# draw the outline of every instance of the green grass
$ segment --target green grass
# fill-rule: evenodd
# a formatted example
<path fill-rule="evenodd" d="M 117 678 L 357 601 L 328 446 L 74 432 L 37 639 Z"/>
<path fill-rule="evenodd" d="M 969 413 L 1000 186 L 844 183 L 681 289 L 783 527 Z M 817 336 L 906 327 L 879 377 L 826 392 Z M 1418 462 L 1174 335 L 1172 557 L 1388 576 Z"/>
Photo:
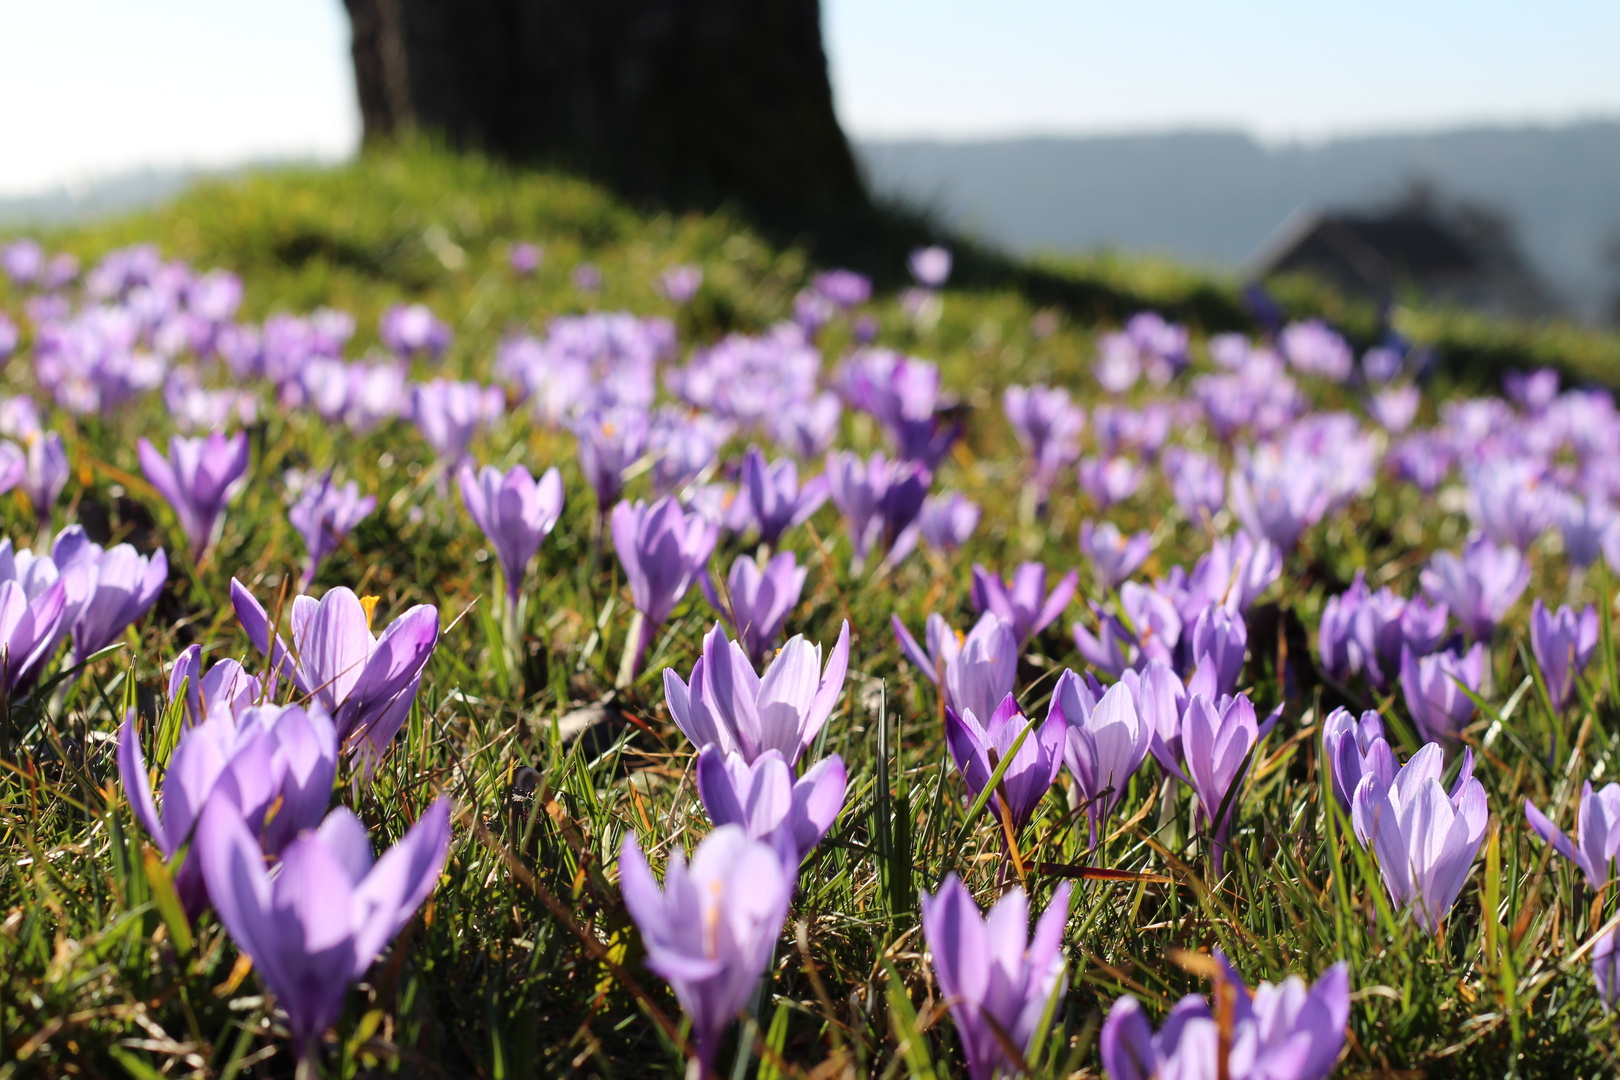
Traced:
<path fill-rule="evenodd" d="M 217 552 L 190 570 L 172 514 L 139 478 L 133 442 L 170 431 L 156 398 L 100 422 L 53 416 L 76 467 L 57 520 L 102 513 L 114 532 L 176 555 L 169 589 L 123 653 L 93 662 L 57 718 L 16 710 L 0 775 L 0 1076 L 290 1076 L 292 1060 L 259 987 L 209 915 L 187 936 L 163 914 L 163 878 L 119 792 L 108 738 L 128 701 L 152 722 L 167 660 L 192 640 L 226 656 L 250 652 L 226 600 L 232 575 L 268 601 L 291 581 L 303 552 L 286 518 L 281 476 L 288 467 L 334 465 L 381 503 L 317 581 L 380 596 L 379 620 L 424 600 L 438 605 L 446 629 L 405 732 L 371 787 L 344 794 L 383 844 L 396 838 L 440 789 L 459 801 L 450 864 L 434 898 L 354 993 L 322 1065 L 332 1076 L 680 1076 L 683 1066 L 654 1016 L 679 1017 L 673 997 L 647 969 L 613 882 L 621 837 L 633 830 L 654 862 L 707 832 L 684 743 L 663 708 L 659 669 L 689 670 L 712 614 L 695 589 L 657 639 L 646 673 L 619 700 L 639 722 L 597 757 L 555 741 L 553 721 L 610 693 L 629 622 L 628 597 L 613 559 L 590 562 L 592 508 L 568 440 L 512 417 L 474 442 L 480 461 L 561 467 L 569 503 L 531 574 L 520 671 L 506 671 L 486 608 L 498 586 L 480 534 L 441 484 L 428 447 L 402 422 L 358 439 L 305 415 L 270 411 L 254 433 L 252 481 L 231 508 Z M 1537 550 L 1533 587 L 1495 649 L 1493 718 L 1476 724 L 1494 832 L 1440 937 L 1389 917 L 1376 871 L 1323 791 L 1315 727 L 1339 691 L 1300 680 L 1237 803 L 1226 879 L 1212 884 L 1188 832 L 1188 792 L 1172 788 L 1163 830 L 1155 768 L 1138 773 L 1096 861 L 1174 879 L 1083 883 L 1066 936 L 1073 986 L 1040 1075 L 1100 1075 L 1094 1041 L 1100 1017 L 1119 993 L 1136 992 L 1154 1014 L 1201 983 L 1170 960 L 1172 950 L 1223 947 L 1251 984 L 1349 961 L 1355 995 L 1344 1075 L 1602 1076 L 1620 1066 L 1620 1046 L 1578 952 L 1592 924 L 1592 897 L 1523 827 L 1522 797 L 1563 805 L 1593 768 L 1620 769 L 1620 720 L 1612 678 L 1595 673 L 1583 705 L 1554 718 L 1536 694 L 1514 694 L 1526 676 L 1520 637 L 1530 596 L 1596 596 L 1597 580 L 1571 583 L 1556 552 Z M 923 959 L 914 892 L 956 870 L 984 900 L 993 894 L 1001 849 L 988 820 L 966 821 L 963 789 L 944 751 L 936 694 L 900 658 L 887 624 L 892 611 L 914 628 L 934 609 L 966 626 L 971 564 L 1074 566 L 1083 499 L 1065 483 L 1042 524 L 1019 519 L 1016 448 L 998 407 L 1008 382 L 1084 386 L 1098 324 L 1151 304 L 1212 330 L 1243 323 L 1235 285 L 1163 266 L 1112 259 L 1020 266 L 971 252 L 936 328 L 914 331 L 887 290 L 875 302 L 885 344 L 933 359 L 974 410 L 968 439 L 938 480 L 983 502 L 986 516 L 973 545 L 951 564 L 916 556 L 889 580 L 852 579 L 836 513 L 829 507 L 787 539 L 811 574 L 788 628 L 830 645 L 843 618 L 852 624 L 851 676 L 824 745 L 851 766 L 846 812 L 803 874 L 758 1022 L 721 1062 L 729 1076 L 961 1075 L 960 1053 Z M 50 241 L 90 259 L 116 245 L 148 240 L 201 269 L 222 265 L 244 275 L 247 317 L 333 305 L 358 317 L 353 356 L 375 343 L 376 316 L 399 298 L 428 302 L 458 333 L 445 370 L 484 377 L 502 333 L 591 307 L 675 316 L 685 344 L 764 327 L 787 313 L 812 261 L 724 216 L 648 216 L 576 181 L 412 149 L 333 170 L 280 172 L 204 186 L 153 212 L 57 234 Z M 1282 701 L 1278 657 L 1300 658 L 1323 601 L 1366 565 L 1410 592 L 1425 552 L 1459 543 L 1463 523 L 1407 489 L 1387 487 L 1312 532 L 1251 624 L 1249 683 L 1262 710 Z M 1416 310 L 1409 327 L 1423 339 L 1524 365 L 1546 362 L 1608 382 L 1620 368 L 1615 340 L 1560 327 L 1531 330 Z M 1175 516 L 1158 476 L 1111 518 L 1160 534 L 1153 574 L 1202 551 L 1204 530 Z M 1079 863 L 1085 843 L 1058 790 L 1021 837 L 1032 862 Z M 1019 680 L 1025 708 L 1040 711 L 1062 667 L 1082 668 L 1062 621 L 1037 642 Z M 649 285 L 666 266 L 701 264 L 706 284 L 691 310 L 676 313 Z M 1293 311 L 1317 305 L 1364 333 L 1366 313 L 1303 289 L 1284 293 Z M 543 241 L 546 262 L 528 282 L 505 269 L 507 243 Z M 594 299 L 572 290 L 569 271 L 582 258 L 600 266 L 606 286 Z M 9 537 L 30 543 L 32 517 L 9 499 L 0 507 Z M 880 445 L 872 425 L 851 416 L 843 442 L 862 451 Z M 1536 751 L 1552 727 L 1576 753 L 1551 767 Z M 1033 316 L 1061 304 L 1058 332 L 1037 338 Z M 12 361 L 9 393 L 31 386 L 26 362 Z M 829 368 L 849 339 L 835 327 L 825 344 Z M 1316 388 L 1324 406 L 1348 403 L 1339 390 Z M 1039 907 L 1057 880 L 1034 878 Z"/>

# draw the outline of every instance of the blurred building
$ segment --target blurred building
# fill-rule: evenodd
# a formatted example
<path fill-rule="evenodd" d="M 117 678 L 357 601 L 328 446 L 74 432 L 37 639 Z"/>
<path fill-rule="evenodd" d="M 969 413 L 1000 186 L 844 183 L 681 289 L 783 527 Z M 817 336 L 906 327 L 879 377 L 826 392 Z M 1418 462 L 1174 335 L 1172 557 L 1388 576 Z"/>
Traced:
<path fill-rule="evenodd" d="M 1297 210 L 1268 237 L 1245 264 L 1245 271 L 1254 281 L 1279 274 L 1304 274 L 1315 278 L 1345 294 L 1380 302 L 1405 297 L 1520 319 L 1539 319 L 1561 314 L 1561 307 L 1521 255 L 1510 219 L 1492 208 L 1466 203 L 1445 204 L 1428 188 L 1416 187 L 1399 202 L 1384 210 L 1358 212 Z"/>

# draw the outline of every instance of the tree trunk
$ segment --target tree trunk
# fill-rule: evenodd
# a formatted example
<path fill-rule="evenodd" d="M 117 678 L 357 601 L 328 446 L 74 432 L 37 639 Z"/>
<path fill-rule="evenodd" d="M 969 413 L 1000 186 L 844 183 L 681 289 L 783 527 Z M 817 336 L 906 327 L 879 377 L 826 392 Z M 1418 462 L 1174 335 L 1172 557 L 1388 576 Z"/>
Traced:
<path fill-rule="evenodd" d="M 732 198 L 774 221 L 868 210 L 869 205 L 851 150 L 835 118 L 821 39 L 819 0 L 345 0 L 353 28 L 353 59 L 367 143 L 415 130 L 437 133 L 452 145 L 519 162 L 553 164 L 595 177 L 630 195 L 680 205 L 711 206 Z"/>

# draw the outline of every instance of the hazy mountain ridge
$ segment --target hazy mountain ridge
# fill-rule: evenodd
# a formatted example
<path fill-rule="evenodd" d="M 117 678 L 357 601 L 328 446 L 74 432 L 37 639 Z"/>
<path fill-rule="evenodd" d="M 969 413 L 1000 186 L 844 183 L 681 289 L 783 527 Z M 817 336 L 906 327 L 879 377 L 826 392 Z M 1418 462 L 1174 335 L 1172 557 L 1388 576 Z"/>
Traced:
<path fill-rule="evenodd" d="M 177 194 L 199 174 L 195 171 L 184 169 L 149 169 L 117 175 L 79 185 L 65 186 L 27 195 L 0 197 L 0 226 L 10 230 L 28 225 L 45 226 L 85 220 L 101 215 L 150 206 Z"/>
<path fill-rule="evenodd" d="M 1243 133 L 1195 132 L 1156 135 L 1028 138 L 951 143 L 919 140 L 862 142 L 857 149 L 875 190 L 931 206 L 951 222 L 1019 251 L 1111 248 L 1156 252 L 1207 265 L 1236 267 L 1291 213 L 1300 208 L 1362 208 L 1393 201 L 1414 181 L 1432 182 L 1443 195 L 1494 205 L 1514 219 L 1524 253 L 1551 289 L 1582 317 L 1596 318 L 1618 285 L 1602 254 L 1605 239 L 1620 228 L 1620 122 L 1596 121 L 1557 127 L 1477 128 L 1435 133 L 1344 138 L 1321 144 L 1268 146 Z"/>

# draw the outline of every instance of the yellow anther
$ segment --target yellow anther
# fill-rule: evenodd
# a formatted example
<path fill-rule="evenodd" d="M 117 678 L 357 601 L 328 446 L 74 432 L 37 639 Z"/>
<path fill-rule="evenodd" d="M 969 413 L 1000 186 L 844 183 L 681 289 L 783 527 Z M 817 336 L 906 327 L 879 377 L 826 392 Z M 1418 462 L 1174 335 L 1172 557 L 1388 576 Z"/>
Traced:
<path fill-rule="evenodd" d="M 365 615 L 368 630 L 371 628 L 374 611 L 379 601 L 380 597 L 376 595 L 369 595 L 360 598 L 360 602 Z"/>
<path fill-rule="evenodd" d="M 714 902 L 705 908 L 703 917 L 705 953 L 710 959 L 718 955 L 718 937 L 720 914 L 719 904 L 723 889 L 723 882 L 715 878 L 708 883 L 708 890 Z"/>

